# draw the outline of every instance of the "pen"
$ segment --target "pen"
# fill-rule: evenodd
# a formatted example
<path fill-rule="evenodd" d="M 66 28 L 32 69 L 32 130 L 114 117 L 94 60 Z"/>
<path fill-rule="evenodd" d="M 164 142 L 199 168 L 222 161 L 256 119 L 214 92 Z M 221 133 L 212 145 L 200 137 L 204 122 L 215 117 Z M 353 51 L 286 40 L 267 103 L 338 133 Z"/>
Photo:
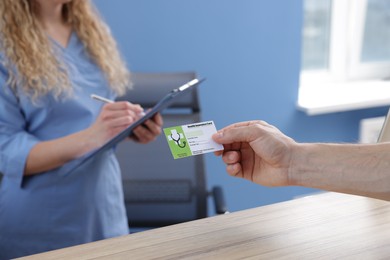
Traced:
<path fill-rule="evenodd" d="M 93 99 L 107 103 L 113 103 L 115 102 L 111 100 L 97 95 L 95 94 L 91 94 L 91 98 Z"/>
<path fill-rule="evenodd" d="M 109 103 L 114 103 L 114 101 L 100 96 L 95 94 L 91 94 L 91 98 L 102 102 Z M 140 115 L 141 117 L 145 115 L 145 112 L 143 111 L 139 113 L 139 117 Z"/>

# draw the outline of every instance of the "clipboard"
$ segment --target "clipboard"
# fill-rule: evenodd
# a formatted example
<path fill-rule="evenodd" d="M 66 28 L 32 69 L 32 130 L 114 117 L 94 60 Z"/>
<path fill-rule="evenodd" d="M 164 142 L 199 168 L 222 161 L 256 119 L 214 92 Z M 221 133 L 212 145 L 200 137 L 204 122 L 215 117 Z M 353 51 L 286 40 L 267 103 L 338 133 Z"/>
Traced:
<path fill-rule="evenodd" d="M 389 109 L 384 122 L 381 130 L 380 133 L 379 137 L 377 141 L 379 143 L 385 142 L 389 142 L 390 140 L 390 109 Z"/>
<path fill-rule="evenodd" d="M 123 140 L 127 137 L 132 135 L 134 129 L 143 124 L 150 119 L 155 115 L 171 105 L 180 97 L 188 93 L 194 88 L 204 81 L 205 78 L 201 79 L 194 79 L 177 88 L 174 89 L 168 93 L 142 117 L 111 139 L 101 147 L 93 151 L 81 158 L 81 159 L 77 164 L 72 167 L 71 171 L 80 166 L 88 161 L 93 157 L 98 155 L 110 149 Z"/>

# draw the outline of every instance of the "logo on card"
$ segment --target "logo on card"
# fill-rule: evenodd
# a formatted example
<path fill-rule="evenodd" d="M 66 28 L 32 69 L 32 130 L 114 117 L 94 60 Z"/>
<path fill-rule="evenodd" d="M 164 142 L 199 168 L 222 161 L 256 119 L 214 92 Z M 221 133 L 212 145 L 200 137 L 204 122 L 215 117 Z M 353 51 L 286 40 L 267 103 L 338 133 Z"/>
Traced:
<path fill-rule="evenodd" d="M 174 141 L 176 145 L 180 148 L 185 148 L 187 143 L 184 138 L 184 134 L 182 133 L 178 133 L 177 129 L 171 129 L 171 134 L 167 136 L 167 139 L 170 141 Z"/>
<path fill-rule="evenodd" d="M 187 157 L 192 155 L 190 147 L 189 147 L 187 139 L 181 126 L 175 126 L 177 127 L 166 128 L 164 129 L 164 133 L 168 142 L 171 151 L 173 156 L 175 159 Z"/>
<path fill-rule="evenodd" d="M 223 150 L 223 146 L 214 142 L 212 136 L 216 131 L 213 121 L 209 121 L 192 124 L 172 127 L 163 129 L 170 149 L 174 159 L 183 158 L 190 156 L 222 150 Z"/>

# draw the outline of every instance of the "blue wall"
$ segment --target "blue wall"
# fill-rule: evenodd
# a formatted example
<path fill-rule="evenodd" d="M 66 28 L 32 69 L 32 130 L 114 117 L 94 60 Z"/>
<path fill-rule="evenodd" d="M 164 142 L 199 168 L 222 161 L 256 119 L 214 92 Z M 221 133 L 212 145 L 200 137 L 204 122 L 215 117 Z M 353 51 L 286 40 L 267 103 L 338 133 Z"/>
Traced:
<path fill-rule="evenodd" d="M 96 5 L 111 28 L 114 35 L 118 42 L 131 70 L 149 72 L 194 70 L 208 79 L 200 88 L 200 94 L 204 120 L 214 120 L 218 128 L 239 121 L 258 119 L 265 120 L 281 129 L 285 133 L 300 142 L 355 142 L 358 138 L 358 126 L 360 118 L 383 116 L 388 108 L 371 109 L 317 116 L 308 116 L 296 110 L 295 105 L 297 98 L 299 81 L 302 15 L 302 0 L 195 0 L 161 0 L 149 1 L 119 0 L 115 1 L 95 0 Z M 315 190 L 298 187 L 268 188 L 228 176 L 220 159 L 210 154 L 206 155 L 209 186 L 222 185 L 225 191 L 229 210 L 235 211 L 290 199 Z"/>

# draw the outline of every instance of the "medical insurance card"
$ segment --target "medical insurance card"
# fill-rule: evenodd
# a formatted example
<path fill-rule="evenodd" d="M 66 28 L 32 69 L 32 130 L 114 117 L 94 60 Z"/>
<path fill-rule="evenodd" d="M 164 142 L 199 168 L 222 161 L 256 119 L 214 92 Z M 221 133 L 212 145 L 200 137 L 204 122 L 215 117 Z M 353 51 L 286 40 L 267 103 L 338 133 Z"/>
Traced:
<path fill-rule="evenodd" d="M 216 128 L 213 121 L 208 121 L 204 122 L 172 127 L 163 129 L 174 159 L 183 158 L 190 156 L 223 150 L 223 146 L 217 143 L 212 140 L 212 135 L 216 132 Z"/>

